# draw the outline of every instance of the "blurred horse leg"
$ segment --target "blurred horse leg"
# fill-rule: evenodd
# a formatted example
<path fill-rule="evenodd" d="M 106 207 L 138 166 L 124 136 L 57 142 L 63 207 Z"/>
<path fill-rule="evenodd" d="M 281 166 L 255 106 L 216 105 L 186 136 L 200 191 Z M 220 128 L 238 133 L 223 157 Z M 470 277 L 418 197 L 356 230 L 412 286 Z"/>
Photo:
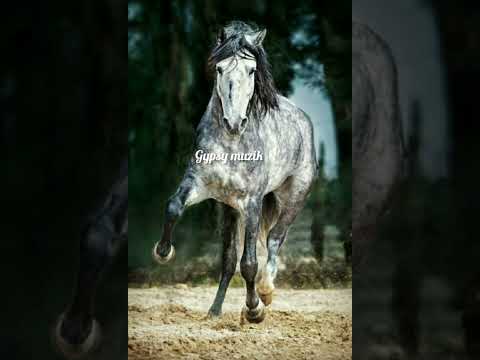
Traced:
<path fill-rule="evenodd" d="M 91 351 L 100 341 L 100 327 L 94 316 L 94 303 L 96 290 L 98 286 L 102 272 L 108 265 L 120 245 L 126 243 L 128 226 L 127 214 L 128 206 L 128 176 L 115 184 L 97 216 L 88 225 L 81 239 L 80 250 L 80 266 L 75 293 L 72 304 L 67 311 L 60 316 L 55 331 L 56 345 L 63 354 L 70 358 L 81 356 Z"/>

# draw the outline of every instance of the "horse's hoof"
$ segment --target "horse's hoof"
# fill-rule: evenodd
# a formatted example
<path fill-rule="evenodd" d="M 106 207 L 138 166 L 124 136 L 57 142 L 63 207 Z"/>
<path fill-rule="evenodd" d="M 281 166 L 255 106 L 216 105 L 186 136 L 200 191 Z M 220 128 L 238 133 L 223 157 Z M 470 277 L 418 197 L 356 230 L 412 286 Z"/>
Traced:
<path fill-rule="evenodd" d="M 157 252 L 158 245 L 159 243 L 157 242 L 153 248 L 152 252 L 152 256 L 153 258 L 157 263 L 162 265 L 167 263 L 175 257 L 175 249 L 173 245 L 171 245 L 170 251 L 168 255 L 164 257 L 160 256 Z"/>
<path fill-rule="evenodd" d="M 263 294 L 259 293 L 259 296 L 261 300 L 265 306 L 269 306 L 272 302 L 273 298 L 273 292 L 271 292 L 267 294 Z"/>
<path fill-rule="evenodd" d="M 257 307 L 253 309 L 249 309 L 248 307 L 244 306 L 242 310 L 242 318 L 246 319 L 248 322 L 253 323 L 260 323 L 265 319 L 266 313 L 265 307 L 263 303 L 259 300 Z"/>
<path fill-rule="evenodd" d="M 221 311 L 214 310 L 210 309 L 208 312 L 207 317 L 207 319 L 217 319 L 221 317 L 222 313 Z"/>
<path fill-rule="evenodd" d="M 67 359 L 78 359 L 83 357 L 92 352 L 101 342 L 101 329 L 99 323 L 93 318 L 90 331 L 84 340 L 79 343 L 76 343 L 64 337 L 62 333 L 62 328 L 65 318 L 65 314 L 62 314 L 59 318 L 55 327 L 53 336 L 54 338 L 54 343 L 59 352 Z"/>

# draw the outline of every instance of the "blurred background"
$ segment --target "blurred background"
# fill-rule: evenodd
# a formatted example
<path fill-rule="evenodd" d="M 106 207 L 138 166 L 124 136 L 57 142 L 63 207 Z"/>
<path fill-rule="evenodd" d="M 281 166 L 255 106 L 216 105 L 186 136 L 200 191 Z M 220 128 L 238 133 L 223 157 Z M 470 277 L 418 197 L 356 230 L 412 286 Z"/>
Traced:
<path fill-rule="evenodd" d="M 406 0 L 401 2 L 373 0 L 353 0 L 352 5 L 352 18 L 368 25 L 387 42 L 397 63 L 403 127 L 409 158 L 409 173 L 382 226 L 382 234 L 378 240 L 365 273 L 354 279 L 353 323 L 354 329 L 354 359 L 480 359 L 480 269 L 478 263 L 480 252 L 477 227 L 479 200 L 476 177 L 479 172 L 477 101 L 476 90 L 480 75 L 479 59 L 480 53 L 480 8 L 476 3 L 469 1 L 448 1 Z"/>
<path fill-rule="evenodd" d="M 1 311 L 2 321 L 0 359 L 62 359 L 52 347 L 51 332 L 57 317 L 69 304 L 75 284 L 79 260 L 80 236 L 88 215 L 100 204 L 118 173 L 121 160 L 127 157 L 127 61 L 125 53 L 127 38 L 126 1 L 94 1 L 76 2 L 55 1 L 11 3 L 5 5 L 1 13 L 0 110 L 0 202 L 2 206 L 0 245 L 2 282 Z M 124 250 L 106 272 L 98 293 L 96 314 L 105 331 L 104 346 L 89 359 L 126 359 L 127 308 L 126 289 L 127 256 Z"/>
<path fill-rule="evenodd" d="M 204 112 L 212 93 L 213 80 L 207 72 L 207 59 L 220 27 L 233 20 L 252 22 L 268 30 L 264 44 L 272 66 L 274 79 L 279 92 L 289 98 L 308 113 L 314 123 L 316 148 L 322 171 L 307 205 L 296 221 L 281 254 L 288 270 L 279 273 L 279 284 L 301 287 L 319 287 L 350 286 L 350 266 L 351 244 L 346 240 L 350 225 L 351 193 L 351 71 L 350 1 L 323 2 L 303 0 L 299 1 L 200 1 L 185 0 L 164 2 L 146 1 L 128 1 L 128 70 L 129 164 L 129 283 L 142 285 L 175 283 L 216 284 L 220 273 L 221 239 L 219 235 L 221 215 L 213 199 L 187 210 L 175 230 L 176 262 L 164 267 L 155 266 L 151 259 L 151 247 L 160 239 L 166 201 L 176 190 L 193 150 L 194 131 Z"/>

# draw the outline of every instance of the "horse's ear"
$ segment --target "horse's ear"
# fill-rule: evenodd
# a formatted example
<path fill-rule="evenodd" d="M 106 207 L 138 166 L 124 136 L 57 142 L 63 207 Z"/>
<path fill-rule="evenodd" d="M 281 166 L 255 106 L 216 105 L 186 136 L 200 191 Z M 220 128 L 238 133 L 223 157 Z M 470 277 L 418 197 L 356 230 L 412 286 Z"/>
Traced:
<path fill-rule="evenodd" d="M 247 34 L 245 35 L 245 39 L 250 45 L 255 46 L 261 46 L 263 42 L 266 35 L 266 29 L 259 31 L 252 34 Z"/>
<path fill-rule="evenodd" d="M 216 46 L 218 46 L 224 42 L 225 40 L 226 35 L 225 34 L 225 29 L 222 27 L 219 31 L 217 35 Z"/>

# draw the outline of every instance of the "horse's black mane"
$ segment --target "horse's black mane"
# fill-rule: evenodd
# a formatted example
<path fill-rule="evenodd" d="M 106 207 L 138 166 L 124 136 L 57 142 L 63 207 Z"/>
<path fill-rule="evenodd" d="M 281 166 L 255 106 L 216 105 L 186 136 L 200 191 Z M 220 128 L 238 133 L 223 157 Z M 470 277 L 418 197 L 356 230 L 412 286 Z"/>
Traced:
<path fill-rule="evenodd" d="M 253 115 L 257 119 L 262 119 L 269 110 L 278 109 L 278 97 L 270 67 L 265 50 L 262 45 L 256 46 L 245 41 L 244 35 L 251 34 L 259 31 L 256 26 L 247 24 L 239 21 L 233 21 L 228 24 L 220 31 L 216 45 L 213 49 L 208 60 L 210 71 L 214 72 L 216 64 L 223 60 L 236 54 L 245 58 L 251 58 L 250 52 L 254 57 L 257 64 L 257 70 L 255 76 L 255 86 L 253 95 L 248 108 L 248 113 Z"/>

